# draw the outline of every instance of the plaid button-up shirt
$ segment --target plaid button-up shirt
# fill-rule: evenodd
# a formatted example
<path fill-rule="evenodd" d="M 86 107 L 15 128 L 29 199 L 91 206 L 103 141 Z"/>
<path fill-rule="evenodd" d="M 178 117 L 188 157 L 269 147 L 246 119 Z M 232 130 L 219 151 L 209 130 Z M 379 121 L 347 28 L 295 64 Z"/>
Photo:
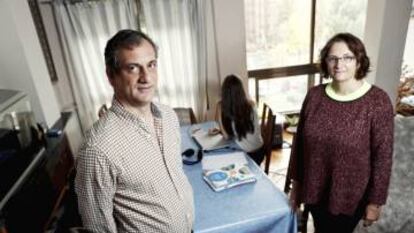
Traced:
<path fill-rule="evenodd" d="M 120 103 L 114 100 L 112 106 L 105 116 L 98 121 L 89 132 L 77 158 L 77 173 L 75 183 L 79 209 L 84 227 L 95 232 L 172 232 L 183 233 L 191 231 L 194 217 L 192 189 L 183 171 L 180 153 L 180 135 L 177 117 L 171 108 L 158 104 L 152 104 L 151 108 L 154 118 L 155 132 L 153 132 L 143 120 L 126 111 Z"/>

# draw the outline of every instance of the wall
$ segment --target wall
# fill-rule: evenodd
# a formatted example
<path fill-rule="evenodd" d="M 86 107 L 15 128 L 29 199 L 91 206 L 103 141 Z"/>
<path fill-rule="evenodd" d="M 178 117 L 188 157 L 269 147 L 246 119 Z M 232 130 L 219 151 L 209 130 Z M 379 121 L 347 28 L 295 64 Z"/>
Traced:
<path fill-rule="evenodd" d="M 367 16 L 364 39 L 365 44 L 372 63 L 372 71 L 368 76 L 368 81 L 375 84 L 385 90 L 389 95 L 394 106 L 397 98 L 397 89 L 401 72 L 401 66 L 405 45 L 405 41 L 407 32 L 411 9 L 412 0 L 368 0 Z"/>
<path fill-rule="evenodd" d="M 220 0 L 213 0 L 213 8 L 215 32 L 215 38 L 217 45 L 216 49 L 217 55 L 217 61 L 219 65 L 219 73 L 221 78 L 223 78 L 227 75 L 232 73 L 237 74 L 242 77 L 247 86 L 247 70 L 246 59 L 245 36 L 244 9 L 244 5 L 243 1 L 237 0 L 228 0 L 224 1 Z"/>
<path fill-rule="evenodd" d="M 215 105 L 220 98 L 221 92 L 221 84 L 225 77 L 230 74 L 236 74 L 240 76 L 247 90 L 247 86 L 248 80 L 246 58 L 245 37 L 244 12 L 244 2 L 240 0 L 210 0 L 206 10 L 207 48 L 207 52 L 208 62 L 207 66 L 208 72 L 208 85 L 210 109 L 207 113 L 206 119 L 212 121 L 215 109 Z"/>
<path fill-rule="evenodd" d="M 20 90 L 24 91 L 28 96 L 37 121 L 44 122 L 49 126 L 53 125 L 57 121 L 60 116 L 59 108 L 52 87 L 48 71 L 33 22 L 28 4 L 25 0 L 0 0 L 0 28 L 2 32 L 0 39 L 0 88 Z"/>
<path fill-rule="evenodd" d="M 73 110 L 75 108 L 75 104 L 68 75 L 68 72 L 65 64 L 62 47 L 59 38 L 56 24 L 55 24 L 52 6 L 51 2 L 47 1 L 42 1 L 39 5 L 40 10 L 46 33 L 48 37 L 49 45 L 53 59 L 53 62 L 56 69 L 58 80 L 52 84 L 60 107 L 60 110 L 63 111 Z"/>

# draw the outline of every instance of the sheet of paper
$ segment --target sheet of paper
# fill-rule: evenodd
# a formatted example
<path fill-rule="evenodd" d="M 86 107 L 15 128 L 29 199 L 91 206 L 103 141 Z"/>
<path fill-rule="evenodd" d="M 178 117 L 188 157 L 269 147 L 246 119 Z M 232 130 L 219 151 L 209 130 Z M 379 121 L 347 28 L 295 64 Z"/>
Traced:
<path fill-rule="evenodd" d="M 203 129 L 198 129 L 200 130 L 195 130 L 192 134 L 192 136 L 201 147 L 204 150 L 212 150 L 222 148 L 228 146 L 229 142 L 225 140 L 223 136 L 220 134 L 213 135 L 209 135 L 207 131 Z"/>
<path fill-rule="evenodd" d="M 243 152 L 237 151 L 239 152 L 233 152 L 216 155 L 204 156 L 202 160 L 202 166 L 203 170 L 209 170 L 218 169 L 227 166 L 231 164 L 248 164 L 248 162 L 245 156 L 244 152 Z"/>

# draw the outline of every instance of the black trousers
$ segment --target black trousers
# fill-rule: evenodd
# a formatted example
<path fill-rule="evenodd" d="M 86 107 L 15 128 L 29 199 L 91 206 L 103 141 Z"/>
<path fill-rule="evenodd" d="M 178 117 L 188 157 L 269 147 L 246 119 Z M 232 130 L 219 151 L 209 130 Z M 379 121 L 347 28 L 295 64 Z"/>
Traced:
<path fill-rule="evenodd" d="M 265 150 L 264 152 L 264 146 L 263 146 L 258 149 L 252 152 L 248 152 L 247 154 L 255 161 L 256 165 L 257 163 L 260 167 L 260 165 L 264 159 L 265 153 L 264 155 Z"/>
<path fill-rule="evenodd" d="M 314 205 L 306 205 L 312 215 L 314 221 L 315 233 L 352 233 L 355 228 L 363 216 L 365 212 L 366 204 L 360 204 L 355 212 L 353 216 L 344 215 L 344 214 L 335 215 L 331 214 L 328 210 L 327 205 L 321 204 Z"/>

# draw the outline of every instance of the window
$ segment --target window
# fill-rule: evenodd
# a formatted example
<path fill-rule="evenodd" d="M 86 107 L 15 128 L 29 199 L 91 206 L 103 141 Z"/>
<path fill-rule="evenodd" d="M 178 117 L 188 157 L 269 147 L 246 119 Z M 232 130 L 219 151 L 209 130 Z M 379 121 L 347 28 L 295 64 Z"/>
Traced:
<path fill-rule="evenodd" d="M 317 0 L 316 10 L 315 39 L 314 62 L 318 62 L 319 52 L 328 40 L 335 34 L 341 32 L 351 32 L 362 40 L 365 25 L 367 2 L 367 0 L 362 1 L 360 0 L 350 0 L 346 1 L 338 0 Z"/>
<path fill-rule="evenodd" d="M 293 112 L 300 108 L 307 91 L 307 75 L 300 75 L 296 76 L 284 77 L 262 80 L 259 80 L 259 86 L 260 94 L 259 98 L 261 99 L 270 106 L 278 106 L 277 111 L 280 112 Z"/>
<path fill-rule="evenodd" d="M 310 33 L 310 7 L 311 1 L 307 0 L 245 0 L 246 32 L 247 65 L 249 70 L 289 66 L 308 63 L 310 42 L 308 38 Z M 301 24 L 301 27 L 296 26 Z"/>
<path fill-rule="evenodd" d="M 367 0 L 351 0 L 347 1 L 337 0 L 245 0 L 246 47 L 247 65 L 249 73 L 249 94 L 255 98 L 259 105 L 266 101 L 276 112 L 290 112 L 299 111 L 307 91 L 310 87 L 323 81 L 319 78 L 317 65 L 319 52 L 328 39 L 338 32 L 351 32 L 362 39 L 365 23 Z"/>
<path fill-rule="evenodd" d="M 411 15 L 408 28 L 405 47 L 404 52 L 402 67 L 402 78 L 414 78 L 414 44 L 411 42 L 414 41 L 414 1 L 413 4 L 411 11 Z"/>

